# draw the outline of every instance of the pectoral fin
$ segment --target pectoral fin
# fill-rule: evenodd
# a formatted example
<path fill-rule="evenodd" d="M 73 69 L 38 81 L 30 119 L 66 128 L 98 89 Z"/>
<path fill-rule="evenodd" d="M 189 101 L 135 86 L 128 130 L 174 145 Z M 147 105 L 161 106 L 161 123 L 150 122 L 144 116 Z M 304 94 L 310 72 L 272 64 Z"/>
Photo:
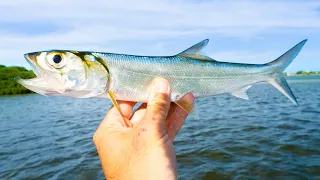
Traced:
<path fill-rule="evenodd" d="M 108 93 L 109 97 L 111 100 L 113 104 L 117 109 L 123 120 L 124 125 L 128 127 L 132 127 L 133 126 L 131 122 L 126 118 L 124 116 L 122 113 L 120 108 L 117 102 L 113 93 L 109 91 Z"/>
<path fill-rule="evenodd" d="M 232 94 L 232 95 L 237 97 L 240 98 L 248 100 L 249 98 L 247 92 L 247 90 L 252 86 L 250 85 L 248 86 L 246 86 L 230 94 Z"/>

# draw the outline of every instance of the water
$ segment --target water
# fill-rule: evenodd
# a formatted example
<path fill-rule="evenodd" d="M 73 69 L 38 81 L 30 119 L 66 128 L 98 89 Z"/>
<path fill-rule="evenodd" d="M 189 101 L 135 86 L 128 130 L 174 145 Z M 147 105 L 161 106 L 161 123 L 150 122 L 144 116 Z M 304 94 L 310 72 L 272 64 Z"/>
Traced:
<path fill-rule="evenodd" d="M 320 179 L 320 77 L 289 77 L 289 83 L 301 106 L 295 106 L 275 89 L 271 86 L 266 84 L 255 85 L 249 91 L 250 100 L 246 101 L 227 95 L 222 95 L 198 100 L 196 106 L 201 120 L 188 119 L 174 143 L 177 151 L 179 179 Z M 107 99 L 77 99 L 61 97 L 46 97 L 34 94 L 21 96 L 0 97 L 0 179 L 104 179 L 104 177 L 95 147 L 92 141 L 92 136 L 111 104 Z"/>

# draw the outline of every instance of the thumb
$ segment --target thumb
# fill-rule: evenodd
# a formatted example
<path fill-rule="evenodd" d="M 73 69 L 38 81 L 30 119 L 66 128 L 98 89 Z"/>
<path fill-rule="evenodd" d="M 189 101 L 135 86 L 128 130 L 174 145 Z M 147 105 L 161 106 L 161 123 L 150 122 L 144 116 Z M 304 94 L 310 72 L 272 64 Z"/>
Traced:
<path fill-rule="evenodd" d="M 160 78 L 158 78 L 153 81 L 152 91 L 149 98 L 147 106 L 147 110 L 144 119 L 144 123 L 166 124 L 165 123 L 165 122 L 170 106 L 170 88 L 169 83 L 166 79 Z"/>

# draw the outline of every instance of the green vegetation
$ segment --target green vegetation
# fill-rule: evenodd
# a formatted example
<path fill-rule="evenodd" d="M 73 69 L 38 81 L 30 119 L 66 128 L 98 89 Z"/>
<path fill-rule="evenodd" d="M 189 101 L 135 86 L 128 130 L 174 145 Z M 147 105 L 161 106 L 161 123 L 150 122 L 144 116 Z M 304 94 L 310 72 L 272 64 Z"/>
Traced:
<path fill-rule="evenodd" d="M 285 73 L 286 76 L 311 76 L 320 75 L 320 71 L 316 72 L 317 71 L 299 71 L 295 73 Z"/>
<path fill-rule="evenodd" d="M 307 72 L 303 71 L 299 71 L 295 74 L 300 75 L 320 75 L 320 71 L 318 72 L 313 71 Z"/>
<path fill-rule="evenodd" d="M 0 65 L 0 95 L 7 95 L 22 94 L 31 93 L 33 92 L 25 88 L 19 84 L 14 80 L 14 77 L 20 77 L 24 79 L 27 79 L 35 77 L 34 73 L 30 70 L 25 69 L 24 67 L 20 67 L 16 66 L 7 67 L 3 65 Z"/>

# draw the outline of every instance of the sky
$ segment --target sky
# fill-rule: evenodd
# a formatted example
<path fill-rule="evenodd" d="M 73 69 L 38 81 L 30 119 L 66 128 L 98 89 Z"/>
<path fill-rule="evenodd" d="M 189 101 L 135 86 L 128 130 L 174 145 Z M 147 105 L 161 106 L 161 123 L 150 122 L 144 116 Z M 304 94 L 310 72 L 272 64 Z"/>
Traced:
<path fill-rule="evenodd" d="M 293 72 L 301 70 L 310 71 L 320 71 L 320 1 L 312 0 L 220 0 L 130 0 L 97 0 L 93 1 L 83 0 L 56 0 L 52 1 L 36 0 L 13 0 L 0 2 L 0 64 L 9 65 L 17 65 L 30 68 L 24 59 L 23 54 L 30 52 L 54 49 L 61 49 L 95 51 L 142 55 L 174 55 L 207 38 L 211 40 L 205 50 L 205 54 L 219 61 L 261 64 L 274 60 L 303 39 L 308 39 L 307 43 L 293 63 L 287 68 L 286 72 Z"/>

